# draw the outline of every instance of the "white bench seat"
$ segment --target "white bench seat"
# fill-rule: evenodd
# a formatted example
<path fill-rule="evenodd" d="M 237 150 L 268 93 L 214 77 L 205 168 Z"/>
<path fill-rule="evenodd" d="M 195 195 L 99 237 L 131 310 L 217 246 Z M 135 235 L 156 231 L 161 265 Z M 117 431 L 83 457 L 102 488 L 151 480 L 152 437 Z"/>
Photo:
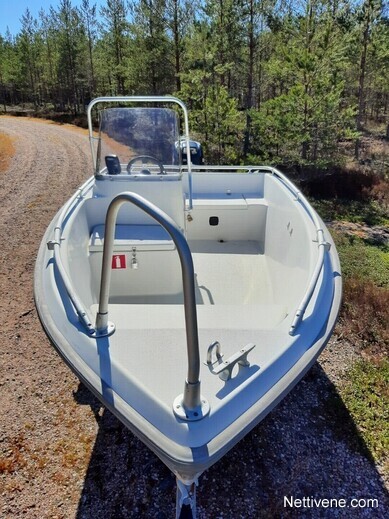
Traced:
<path fill-rule="evenodd" d="M 130 251 L 135 247 L 137 251 L 156 250 L 174 250 L 175 246 L 169 234 L 159 225 L 127 225 L 121 224 L 116 226 L 113 252 L 123 252 Z M 91 234 L 89 248 L 89 252 L 102 252 L 104 243 L 105 225 L 101 224 L 94 227 Z"/>

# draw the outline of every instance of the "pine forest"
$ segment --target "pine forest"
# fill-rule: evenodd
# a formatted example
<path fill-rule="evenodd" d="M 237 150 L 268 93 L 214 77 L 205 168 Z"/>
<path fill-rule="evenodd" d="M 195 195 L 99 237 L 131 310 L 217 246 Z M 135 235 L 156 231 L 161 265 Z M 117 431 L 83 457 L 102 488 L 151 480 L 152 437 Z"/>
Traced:
<path fill-rule="evenodd" d="M 361 153 L 361 137 L 368 127 L 379 128 L 384 138 L 389 138 L 389 20 L 384 1 L 375 0 L 108 0 L 98 7 L 92 0 L 83 0 L 77 7 L 70 0 L 61 0 L 56 8 L 41 12 L 35 19 L 27 8 L 21 20 L 20 33 L 0 35 L 0 108 L 4 113 L 16 106 L 28 106 L 34 111 L 68 113 L 81 118 L 89 101 L 99 95 L 175 95 L 186 102 L 190 111 L 192 136 L 203 142 L 209 163 L 262 163 L 321 168 L 343 164 L 348 151 L 358 161 Z M 385 170 L 387 158 L 380 158 Z"/>

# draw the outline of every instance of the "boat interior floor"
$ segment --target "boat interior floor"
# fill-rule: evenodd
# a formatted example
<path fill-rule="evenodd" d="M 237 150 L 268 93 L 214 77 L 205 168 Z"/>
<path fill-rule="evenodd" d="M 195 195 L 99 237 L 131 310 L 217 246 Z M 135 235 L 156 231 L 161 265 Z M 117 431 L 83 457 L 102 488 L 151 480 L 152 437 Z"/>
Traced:
<path fill-rule="evenodd" d="M 239 345 L 244 346 L 247 342 L 251 342 L 266 330 L 270 333 L 287 315 L 286 305 L 274 303 L 266 259 L 262 252 L 260 242 L 248 241 L 219 242 L 206 240 L 190 242 L 194 263 L 196 283 L 197 315 L 202 354 L 205 358 L 207 346 L 216 340 L 222 341 L 227 349 L 226 354 L 233 354 Z M 126 342 L 133 342 L 136 336 L 143 344 L 147 343 L 151 351 L 157 351 L 162 343 L 185 350 L 185 319 L 182 293 L 166 295 L 160 294 L 130 297 L 121 296 L 111 297 L 109 308 L 109 320 L 114 322 L 117 330 L 111 339 L 115 342 L 120 338 Z M 97 314 L 98 305 L 94 304 L 91 308 L 93 316 Z"/>
<path fill-rule="evenodd" d="M 267 259 L 263 253 L 261 243 L 254 241 L 223 241 L 198 240 L 188 242 L 191 249 L 195 273 L 195 279 L 196 301 L 197 305 L 207 305 L 230 304 L 240 305 L 263 304 L 272 304 L 273 295 L 267 263 Z M 170 304 L 183 305 L 183 294 L 181 290 L 174 293 L 158 293 L 137 295 L 133 293 L 119 295 L 114 291 L 110 298 L 110 304 L 149 304 L 153 305 Z M 168 272 L 161 271 L 161 277 L 168 276 Z"/>

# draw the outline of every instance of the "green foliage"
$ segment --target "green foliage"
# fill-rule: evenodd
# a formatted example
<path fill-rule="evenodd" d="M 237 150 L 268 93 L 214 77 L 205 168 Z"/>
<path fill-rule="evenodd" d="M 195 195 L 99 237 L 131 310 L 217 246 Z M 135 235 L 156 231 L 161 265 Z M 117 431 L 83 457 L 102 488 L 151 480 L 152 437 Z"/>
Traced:
<path fill-rule="evenodd" d="M 261 159 L 280 164 L 293 165 L 313 165 L 323 168 L 340 161 L 338 142 L 344 138 L 352 139 L 357 135 L 352 132 L 352 127 L 355 113 L 353 108 L 342 108 L 342 84 L 318 98 L 312 97 L 305 93 L 302 85 L 296 85 L 290 89 L 287 94 L 283 94 L 262 104 L 260 111 L 253 110 L 251 114 L 255 133 L 257 139 L 252 151 Z M 304 145 L 307 150 L 303 158 L 303 150 Z"/>
<path fill-rule="evenodd" d="M 207 126 L 208 139 L 205 141 L 211 158 L 214 157 L 215 163 L 237 163 L 241 155 L 241 146 L 244 124 L 244 120 L 241 113 L 237 108 L 237 103 L 235 99 L 229 97 L 227 90 L 223 85 L 218 88 L 212 89 L 205 102 L 204 110 L 205 112 L 205 122 Z"/>
<path fill-rule="evenodd" d="M 8 31 L 4 39 L 0 35 L 0 84 L 3 90 L 7 89 L 9 92 L 8 96 L 12 100 L 16 99 L 15 92 L 16 86 L 19 82 L 21 74 L 21 62 L 19 57 L 15 39 Z M 5 104 L 7 97 L 4 95 L 3 104 Z"/>
<path fill-rule="evenodd" d="M 166 28 L 164 16 L 164 0 L 140 0 L 139 3 L 133 6 L 134 18 L 134 22 L 131 28 L 133 35 L 132 47 L 134 51 L 129 69 L 131 72 L 131 90 L 137 94 L 148 95 L 166 94 L 171 93 L 171 88 L 174 83 L 174 69 L 172 60 L 170 59 L 169 52 L 170 41 L 166 33 Z"/>
<path fill-rule="evenodd" d="M 345 83 L 340 74 L 346 63 L 346 38 L 325 4 L 318 1 L 310 1 L 305 3 L 305 16 L 290 16 L 285 18 L 284 31 L 273 34 L 271 40 L 275 50 L 265 65 L 266 75 L 273 85 L 274 94 L 260 106 L 260 110 L 252 113 L 254 132 L 257 138 L 252 148 L 254 154 L 276 163 L 314 165 L 322 167 L 339 162 L 338 143 L 341 139 L 357 137 L 353 130 L 355 123 L 355 107 L 353 103 L 344 104 Z"/>
<path fill-rule="evenodd" d="M 126 63 L 129 52 L 129 24 L 127 20 L 128 9 L 127 4 L 124 0 L 107 0 L 106 5 L 101 8 L 101 14 L 103 17 L 103 41 L 104 57 L 107 62 L 108 67 L 107 71 L 108 75 L 111 94 L 116 95 L 125 94 L 125 89 L 126 77 L 128 68 Z"/>
<path fill-rule="evenodd" d="M 188 77 L 182 76 L 182 89 L 178 94 L 183 100 L 196 105 L 190 112 L 190 127 L 195 135 L 204 142 L 205 154 L 208 162 L 221 163 L 239 163 L 240 158 L 244 125 L 244 116 L 238 109 L 236 100 L 229 97 L 226 87 L 216 84 L 208 85 L 209 75 L 199 72 Z"/>
<path fill-rule="evenodd" d="M 342 267 L 342 274 L 347 278 L 364 278 L 371 281 L 377 286 L 389 289 L 389 248 L 370 244 L 360 238 L 352 236 L 345 236 L 338 233 L 334 233 L 336 244 Z"/>
<path fill-rule="evenodd" d="M 357 200 L 349 200 L 336 198 L 330 199 L 312 199 L 311 202 L 324 221 L 339 220 L 345 220 L 350 222 L 371 225 L 380 225 L 382 226 L 389 225 L 388 215 L 383 206 L 374 200 L 361 201 Z"/>
<path fill-rule="evenodd" d="M 389 31 L 381 0 L 329 2 L 322 0 L 303 0 L 281 3 L 268 0 L 203 0 L 105 0 L 98 13 L 93 0 L 82 0 L 76 7 L 74 0 L 61 0 L 56 8 L 40 12 L 37 20 L 27 10 L 22 20 L 22 29 L 18 35 L 0 37 L 0 101 L 2 105 L 30 103 L 37 109 L 46 106 L 76 112 L 82 111 L 90 98 L 102 95 L 152 94 L 177 94 L 183 96 L 195 114 L 193 131 L 205 140 L 209 161 L 253 162 L 262 161 L 279 164 L 325 167 L 339 163 L 344 155 L 340 150 L 345 141 L 359 143 L 360 133 L 367 116 L 382 122 L 388 105 Z"/>

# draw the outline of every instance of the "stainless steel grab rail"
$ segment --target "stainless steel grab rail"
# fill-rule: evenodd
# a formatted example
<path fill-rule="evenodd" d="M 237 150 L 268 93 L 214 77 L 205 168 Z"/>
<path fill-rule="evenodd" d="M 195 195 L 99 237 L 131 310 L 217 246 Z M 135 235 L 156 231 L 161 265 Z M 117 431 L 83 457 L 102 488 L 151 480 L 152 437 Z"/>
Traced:
<path fill-rule="evenodd" d="M 255 168 L 255 171 L 261 172 L 263 171 L 268 172 L 277 177 L 283 182 L 305 209 L 310 217 L 315 227 L 319 251 L 318 258 L 311 278 L 309 282 L 304 295 L 295 313 L 289 332 L 292 336 L 301 322 L 316 287 L 324 262 L 325 252 L 330 249 L 330 244 L 325 240 L 323 228 L 315 212 L 312 208 L 308 201 L 300 191 L 296 189 L 292 182 L 283 174 L 275 168 L 271 167 L 260 167 Z"/>
<path fill-rule="evenodd" d="M 88 332 L 89 336 L 95 334 L 95 330 L 88 312 L 78 297 L 76 292 L 73 287 L 72 283 L 63 264 L 61 256 L 61 251 L 62 231 L 64 223 L 69 214 L 69 211 L 75 207 L 83 198 L 84 192 L 92 187 L 93 176 L 91 177 L 77 190 L 64 206 L 58 218 L 56 227 L 54 229 L 54 239 L 49 241 L 47 244 L 49 250 L 53 251 L 53 255 L 58 271 L 60 277 L 63 283 L 70 300 L 80 320 Z"/>
<path fill-rule="evenodd" d="M 174 411 L 177 416 L 185 420 L 194 421 L 203 418 L 209 411 L 209 406 L 206 400 L 201 397 L 199 376 L 200 372 L 200 361 L 195 293 L 195 280 L 192 256 L 187 241 L 179 228 L 172 218 L 152 203 L 136 193 L 130 192 L 123 192 L 114 198 L 110 204 L 106 215 L 100 290 L 99 307 L 96 319 L 96 336 L 110 335 L 115 328 L 108 322 L 108 307 L 111 272 L 111 265 L 117 216 L 120 208 L 125 202 L 130 202 L 145 212 L 155 220 L 168 232 L 177 248 L 180 260 L 182 272 L 188 363 L 188 372 L 183 395 L 177 396 L 173 406 Z"/>

